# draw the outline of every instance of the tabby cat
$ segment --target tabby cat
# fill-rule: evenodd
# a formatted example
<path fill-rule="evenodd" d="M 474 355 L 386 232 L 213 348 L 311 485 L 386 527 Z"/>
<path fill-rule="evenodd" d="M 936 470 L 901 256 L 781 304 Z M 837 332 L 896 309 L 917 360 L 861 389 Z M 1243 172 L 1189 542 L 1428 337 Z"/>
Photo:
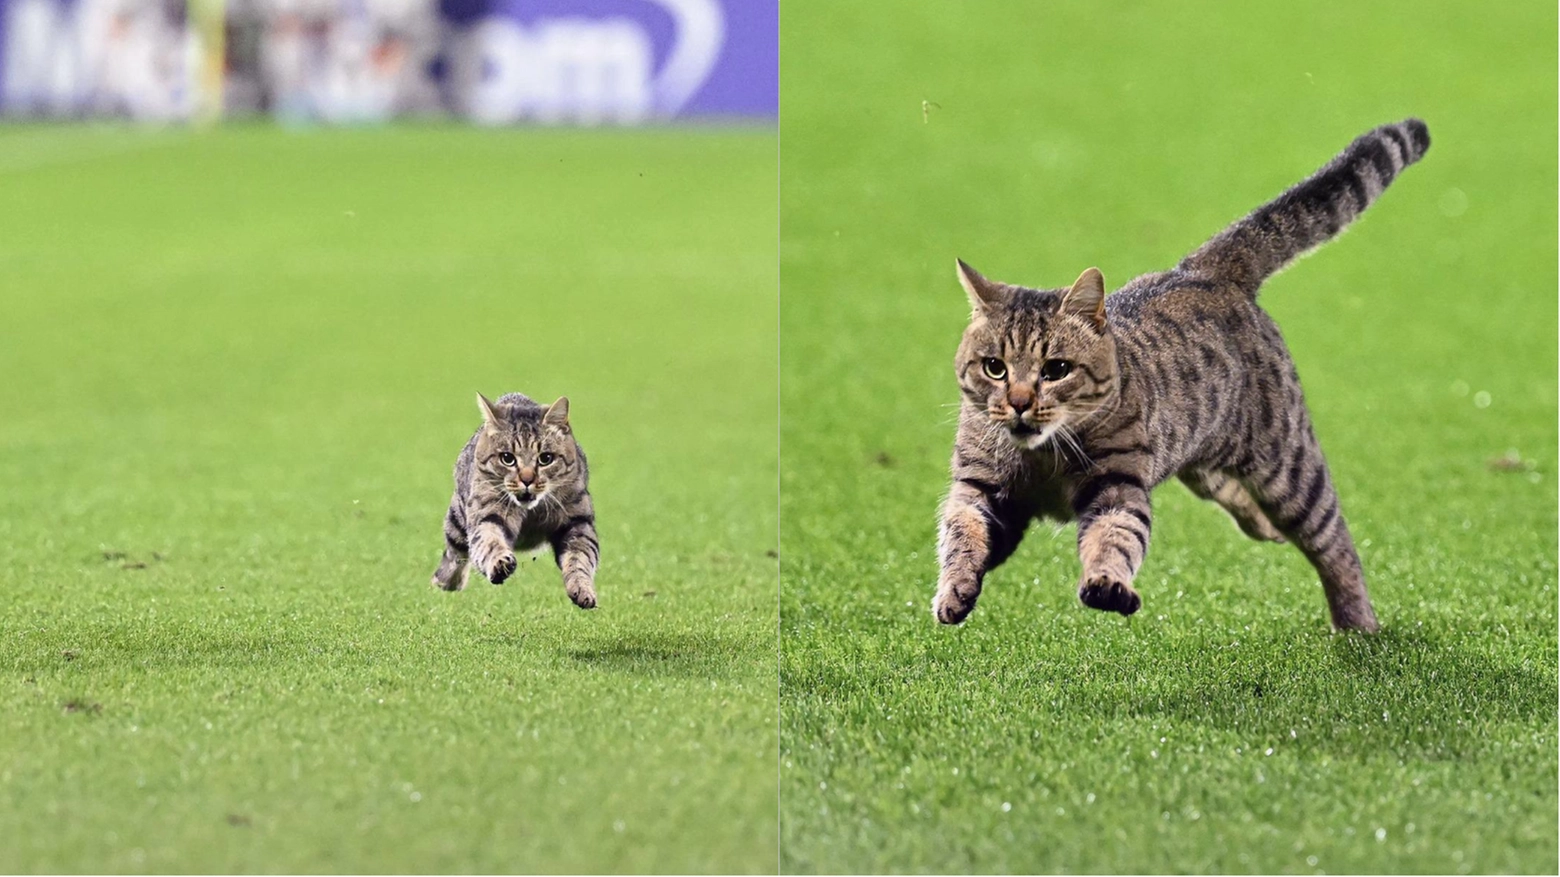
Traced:
<path fill-rule="evenodd" d="M 520 393 L 504 395 L 495 403 L 479 393 L 477 399 L 485 422 L 460 452 L 454 471 L 455 490 L 444 523 L 445 550 L 431 583 L 450 592 L 464 587 L 472 563 L 495 585 L 504 582 L 517 568 L 514 550 L 530 551 L 550 542 L 569 598 L 583 610 L 596 606 L 594 582 L 599 556 L 592 501 L 587 489 L 588 471 L 585 455 L 574 437 L 568 420 L 569 404 L 565 396 L 545 408 Z"/>
<path fill-rule="evenodd" d="M 940 577 L 933 607 L 939 622 L 958 624 L 974 609 L 985 574 L 1011 555 L 1033 517 L 1078 521 L 1079 597 L 1089 607 L 1131 615 L 1142 603 L 1132 582 L 1145 557 L 1151 532 L 1150 490 L 1173 475 L 1226 510 L 1243 532 L 1254 539 L 1295 543 L 1319 573 L 1335 628 L 1373 631 L 1378 628 L 1358 558 L 1304 403 L 1297 373 L 1274 322 L 1255 302 L 1263 282 L 1294 259 L 1338 234 L 1430 147 L 1425 123 L 1411 119 L 1365 133 L 1313 175 L 1220 233 L 1168 271 L 1140 276 L 1107 298 L 1101 272 L 1090 267 L 1067 289 L 1041 290 L 993 282 L 959 260 L 956 273 L 974 308 L 954 362 L 963 396 L 952 464 L 953 485 L 943 507 L 939 541 Z"/>

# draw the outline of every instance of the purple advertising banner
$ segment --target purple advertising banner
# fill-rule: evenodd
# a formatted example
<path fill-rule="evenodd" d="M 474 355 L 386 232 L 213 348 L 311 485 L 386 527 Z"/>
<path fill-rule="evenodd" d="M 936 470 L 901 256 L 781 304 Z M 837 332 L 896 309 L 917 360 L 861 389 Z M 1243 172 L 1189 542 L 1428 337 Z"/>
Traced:
<path fill-rule="evenodd" d="M 112 116 L 159 120 L 187 119 L 206 107 L 230 116 L 263 113 L 298 122 L 369 122 L 409 115 L 448 115 L 482 124 L 640 124 L 692 118 L 773 120 L 778 112 L 778 0 L 225 0 L 0 0 L 0 114 L 51 117 Z"/>

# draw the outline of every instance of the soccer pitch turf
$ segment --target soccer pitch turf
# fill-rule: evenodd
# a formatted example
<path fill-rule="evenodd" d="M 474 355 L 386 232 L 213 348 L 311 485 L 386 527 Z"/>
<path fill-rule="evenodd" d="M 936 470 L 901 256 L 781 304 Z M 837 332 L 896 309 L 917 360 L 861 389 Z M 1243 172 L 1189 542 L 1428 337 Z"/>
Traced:
<path fill-rule="evenodd" d="M 775 136 L 772 129 L 623 132 L 486 131 L 443 127 L 293 132 L 258 126 L 183 133 L 64 127 L 0 129 L 0 183 L 10 207 L 0 219 L 0 486 L 0 872 L 774 871 L 776 856 Z M 500 589 L 479 578 L 458 595 L 430 589 L 455 455 L 479 423 L 475 391 L 571 396 L 573 424 L 590 459 L 603 553 L 596 612 L 570 605 L 549 555 L 527 564 Z"/>
<path fill-rule="evenodd" d="M 794 872 L 1554 872 L 1556 865 L 1556 524 L 1555 17 L 1549 6 L 1287 4 L 1076 3 L 787 4 L 782 24 L 781 233 L 782 870 Z M 1203 240 L 1311 172 L 1366 129 L 1415 114 L 1427 120 L 1434 143 L 1348 234 L 1268 283 L 1261 300 L 1288 337 L 1385 629 L 1378 637 L 1332 635 L 1316 574 L 1293 547 L 1247 542 L 1218 510 L 1174 483 L 1156 491 L 1153 544 L 1138 580 L 1144 608 L 1129 620 L 1079 606 L 1074 528 L 1033 527 L 1016 555 L 988 577 L 979 607 L 963 628 L 938 628 L 928 609 L 937 573 L 934 545 L 958 396 L 951 360 L 969 311 L 952 273 L 956 255 L 996 280 L 1059 287 L 1096 264 L 1114 289 L 1138 273 L 1167 268 Z"/>

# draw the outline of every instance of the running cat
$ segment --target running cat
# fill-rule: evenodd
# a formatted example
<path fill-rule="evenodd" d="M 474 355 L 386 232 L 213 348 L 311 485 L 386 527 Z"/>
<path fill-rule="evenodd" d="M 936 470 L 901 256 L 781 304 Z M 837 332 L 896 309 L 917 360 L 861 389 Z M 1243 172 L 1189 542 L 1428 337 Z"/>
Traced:
<path fill-rule="evenodd" d="M 1364 134 L 1313 175 L 1220 233 L 1169 271 L 1140 276 L 1108 298 L 1100 271 L 1090 267 L 1067 289 L 1038 290 L 990 281 L 959 260 L 956 273 L 974 308 L 954 362 L 963 397 L 952 463 L 953 486 L 943 506 L 939 540 L 940 577 L 932 608 L 939 622 L 957 624 L 973 610 L 986 573 L 1011 556 L 1031 519 L 1078 520 L 1079 598 L 1086 606 L 1131 615 L 1142 603 L 1132 583 L 1147 553 L 1152 523 L 1149 490 L 1175 475 L 1198 496 L 1219 503 L 1250 538 L 1294 543 L 1316 567 L 1336 629 L 1378 630 L 1359 560 L 1303 400 L 1298 376 L 1275 323 L 1255 302 L 1263 281 L 1299 256 L 1334 237 L 1371 204 L 1404 168 L 1422 158 L 1431 141 L 1423 121 L 1411 119 Z"/>
<path fill-rule="evenodd" d="M 569 403 L 565 396 L 545 408 L 522 394 L 505 394 L 495 403 L 479 393 L 477 399 L 485 422 L 460 452 L 454 471 L 455 490 L 444 523 L 445 550 L 431 583 L 449 591 L 463 589 L 472 563 L 494 584 L 500 584 L 516 570 L 515 550 L 530 551 L 550 542 L 569 598 L 583 610 L 596 606 L 594 583 L 599 557 L 586 459 L 569 426 Z"/>

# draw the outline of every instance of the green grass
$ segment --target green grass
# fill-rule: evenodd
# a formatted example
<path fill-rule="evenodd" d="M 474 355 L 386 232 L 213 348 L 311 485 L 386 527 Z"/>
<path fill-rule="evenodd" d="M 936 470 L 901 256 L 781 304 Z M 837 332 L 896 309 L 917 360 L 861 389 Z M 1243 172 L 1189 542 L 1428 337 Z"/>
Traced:
<path fill-rule="evenodd" d="M 291 133 L 261 127 L 191 133 L 34 127 L 1 129 L 0 310 L 0 726 L 0 872 L 242 872 L 773 871 L 776 862 L 775 249 L 774 131 L 532 132 L 433 128 Z M 429 588 L 455 455 L 480 421 L 473 393 L 569 394 L 577 433 L 590 456 L 603 551 L 597 612 L 572 607 L 549 556 L 523 567 L 510 583 L 448 595 Z"/>
<path fill-rule="evenodd" d="M 781 726 L 782 868 L 785 872 L 1556 872 L 1556 12 L 1545 4 L 1224 4 L 1211 14 L 1172 3 L 790 3 L 782 25 L 782 717 Z M 932 623 L 936 508 L 945 489 L 957 392 L 950 362 L 968 311 L 951 269 L 956 254 L 996 279 L 1056 287 L 1099 264 L 1111 286 L 1162 267 L 1318 166 L 1365 129 L 1412 115 L 1427 119 L 1435 145 L 1348 234 L 1271 282 L 1261 299 L 1287 334 L 1386 628 L 1378 637 L 1332 636 L 1316 576 L 1293 548 L 1246 542 L 1219 512 L 1174 484 L 1157 491 L 1154 543 L 1139 579 L 1144 611 L 1126 620 L 1079 606 L 1073 529 L 1034 528 L 1016 556 L 990 578 L 976 614 L 959 630 Z M 1487 462 L 1514 447 L 1532 471 L 1496 471 Z"/>

